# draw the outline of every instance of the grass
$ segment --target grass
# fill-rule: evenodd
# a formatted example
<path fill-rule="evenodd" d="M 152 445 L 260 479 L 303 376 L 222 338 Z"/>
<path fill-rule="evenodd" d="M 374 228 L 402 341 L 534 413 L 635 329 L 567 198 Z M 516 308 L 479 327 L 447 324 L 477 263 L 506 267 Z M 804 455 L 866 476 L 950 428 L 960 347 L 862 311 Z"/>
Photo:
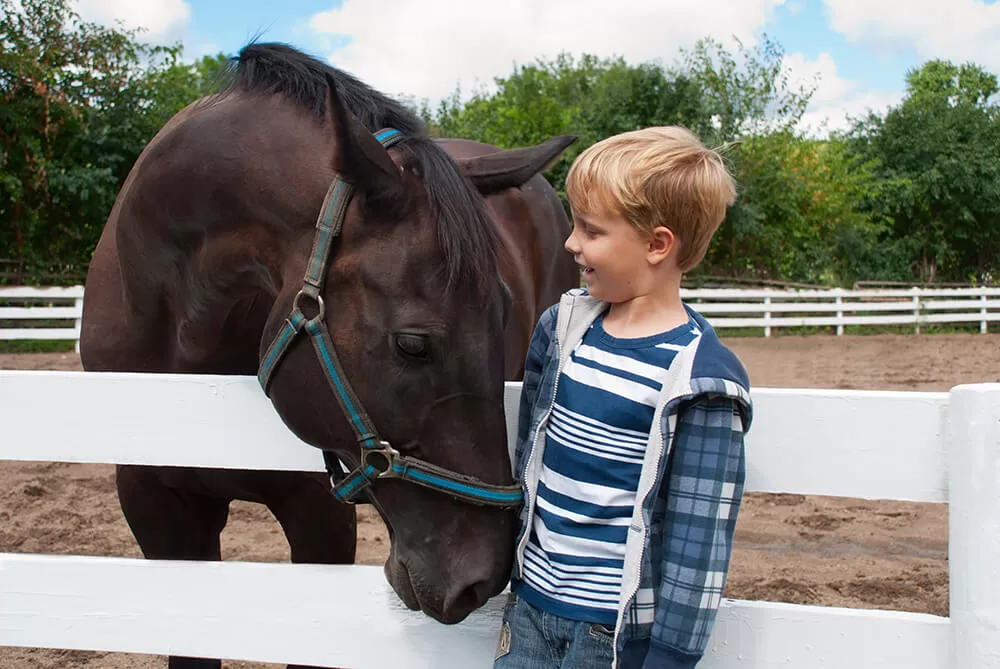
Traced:
<path fill-rule="evenodd" d="M 72 352 L 75 350 L 75 341 L 45 340 L 9 340 L 7 341 L 0 341 L 0 354 L 29 353 L 39 353 Z"/>

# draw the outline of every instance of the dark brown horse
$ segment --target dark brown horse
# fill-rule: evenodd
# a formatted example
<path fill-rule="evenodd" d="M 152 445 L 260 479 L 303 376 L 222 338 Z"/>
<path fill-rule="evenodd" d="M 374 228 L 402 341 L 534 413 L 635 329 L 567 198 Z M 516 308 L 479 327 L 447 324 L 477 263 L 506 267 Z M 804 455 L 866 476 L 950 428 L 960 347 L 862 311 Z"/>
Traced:
<path fill-rule="evenodd" d="M 405 458 L 415 458 L 488 487 L 511 485 L 502 404 L 503 379 L 518 379 L 532 326 L 539 313 L 577 282 L 576 268 L 561 246 L 570 228 L 557 196 L 539 174 L 573 139 L 559 137 L 536 147 L 510 151 L 462 140 L 432 141 L 411 112 L 354 79 L 284 45 L 255 44 L 242 50 L 227 90 L 180 111 L 146 147 L 121 190 L 89 267 L 80 351 L 87 370 L 252 374 L 297 305 L 317 328 L 325 326 L 348 381 L 379 435 Z M 289 542 L 293 562 L 351 563 L 355 556 L 354 508 L 333 499 L 328 478 L 318 474 L 119 466 L 117 489 L 125 516 L 146 558 L 220 560 L 220 535 L 233 499 L 264 503 L 279 521 Z M 459 621 L 504 587 L 510 571 L 515 516 L 500 506 L 480 505 L 399 479 L 379 478 L 368 491 L 391 532 L 391 553 L 385 568 L 388 581 L 406 604 L 448 624 Z M 307 337 L 292 341 L 266 386 L 275 409 L 295 434 L 352 466 L 359 462 L 358 440 Z M 354 187 L 317 294 L 302 305 L 301 292 L 325 195 L 337 175 Z M 388 150 L 371 134 L 383 127 L 401 130 L 402 141 Z M 218 661 L 171 658 L 170 667 L 219 667 Z"/>

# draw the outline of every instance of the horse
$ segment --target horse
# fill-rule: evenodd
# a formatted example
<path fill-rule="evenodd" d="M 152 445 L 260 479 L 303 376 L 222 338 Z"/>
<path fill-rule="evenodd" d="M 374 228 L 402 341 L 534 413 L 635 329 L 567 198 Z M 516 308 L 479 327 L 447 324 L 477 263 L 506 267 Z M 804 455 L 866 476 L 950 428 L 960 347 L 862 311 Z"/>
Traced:
<path fill-rule="evenodd" d="M 405 605 L 447 624 L 457 623 L 504 588 L 509 577 L 520 486 L 513 480 L 506 445 L 502 397 L 504 380 L 519 379 L 535 318 L 565 290 L 579 284 L 575 264 L 561 246 L 570 226 L 558 196 L 540 174 L 576 138 L 559 136 L 534 147 L 508 150 L 465 140 L 435 140 L 412 111 L 351 76 L 284 44 L 253 43 L 240 50 L 225 88 L 182 109 L 146 146 L 121 188 L 89 265 L 80 344 L 82 364 L 89 371 L 257 374 L 279 417 L 303 441 L 322 450 L 330 475 L 121 465 L 115 469 L 120 506 L 145 558 L 220 561 L 220 538 L 232 499 L 265 504 L 282 526 L 294 563 L 352 563 L 356 549 L 354 502 L 370 501 L 386 523 L 392 545 L 384 569 L 388 581 Z M 221 667 L 219 660 L 170 657 L 170 669 Z"/>

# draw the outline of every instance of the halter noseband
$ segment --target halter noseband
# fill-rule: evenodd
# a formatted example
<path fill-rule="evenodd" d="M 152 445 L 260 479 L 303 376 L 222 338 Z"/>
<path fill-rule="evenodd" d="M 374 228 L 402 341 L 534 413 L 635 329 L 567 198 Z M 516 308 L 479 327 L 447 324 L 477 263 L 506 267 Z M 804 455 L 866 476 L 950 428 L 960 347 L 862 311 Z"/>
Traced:
<path fill-rule="evenodd" d="M 323 454 L 336 499 L 355 504 L 358 496 L 378 479 L 396 478 L 439 491 L 473 504 L 512 508 L 522 504 L 523 494 L 520 484 L 506 486 L 489 484 L 470 476 L 462 475 L 421 460 L 402 455 L 380 436 L 349 383 L 334 349 L 333 341 L 325 324 L 325 305 L 321 294 L 333 241 L 339 236 L 348 206 L 354 193 L 354 188 L 338 175 L 329 188 L 316 223 L 316 232 L 302 287 L 293 300 L 291 311 L 263 357 L 258 372 L 258 379 L 266 395 L 273 374 L 299 333 L 304 332 L 309 336 L 328 382 L 357 439 L 360 449 L 360 463 L 346 474 L 339 459 L 331 452 L 324 449 Z M 400 131 L 392 128 L 379 131 L 374 137 L 387 149 L 405 138 Z M 316 314 L 309 319 L 302 311 L 303 300 L 314 302 Z"/>

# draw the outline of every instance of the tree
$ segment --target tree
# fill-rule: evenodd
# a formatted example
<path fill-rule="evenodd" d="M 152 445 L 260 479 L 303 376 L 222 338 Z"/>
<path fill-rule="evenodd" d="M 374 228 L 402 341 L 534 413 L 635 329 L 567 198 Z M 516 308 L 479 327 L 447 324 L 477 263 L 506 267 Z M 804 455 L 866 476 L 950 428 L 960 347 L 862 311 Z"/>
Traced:
<path fill-rule="evenodd" d="M 793 84 L 790 79 L 790 73 L 784 61 L 784 52 L 780 45 L 765 35 L 761 43 L 751 49 L 736 40 L 737 54 L 731 54 L 717 40 L 700 39 L 691 50 L 680 50 L 683 57 L 683 71 L 702 92 L 699 134 L 705 141 L 721 144 L 748 137 L 757 137 L 772 133 L 794 132 L 815 89 L 815 85 Z"/>
<path fill-rule="evenodd" d="M 464 137 L 508 148 L 538 143 L 554 135 L 573 134 L 580 137 L 547 175 L 559 193 L 564 194 L 565 176 L 572 161 L 585 148 L 607 136 L 652 125 L 678 124 L 691 125 L 698 120 L 700 92 L 686 77 L 668 72 L 654 64 L 630 65 L 620 58 L 602 59 L 586 54 L 578 59 L 563 53 L 555 59 L 517 67 L 510 76 L 497 78 L 494 92 L 480 90 L 463 104 L 459 91 L 441 103 L 435 114 L 425 114 L 436 132 L 443 136 Z"/>
<path fill-rule="evenodd" d="M 83 22 L 72 9 L 69 0 L 0 0 L 0 257 L 13 258 L 28 276 L 51 266 L 66 266 L 78 273 L 82 264 L 88 261 L 119 188 L 144 145 L 173 113 L 202 93 L 200 73 L 213 68 L 221 59 L 205 59 L 193 68 L 180 63 L 181 47 L 151 47 L 138 41 L 136 32 Z"/>
<path fill-rule="evenodd" d="M 159 66 L 148 71 L 144 84 L 145 94 L 149 102 L 149 107 L 146 114 L 147 120 L 157 130 L 178 112 L 193 101 L 218 91 L 227 83 L 232 58 L 222 53 L 205 56 L 193 63 L 186 63 L 181 60 L 181 49 L 174 49 L 164 54 L 163 60 Z"/>
<path fill-rule="evenodd" d="M 864 199 L 863 207 L 889 222 L 886 240 L 909 250 L 911 275 L 921 280 L 977 281 L 996 275 L 1000 267 L 1000 137 L 1000 121 L 996 104 L 991 101 L 998 90 L 997 77 L 974 64 L 955 65 L 947 61 L 933 60 L 908 73 L 906 98 L 883 117 L 871 114 L 857 122 L 850 135 L 852 148 L 859 158 L 875 162 L 875 177 L 892 188 L 879 188 Z"/>
<path fill-rule="evenodd" d="M 818 206 L 814 196 L 818 192 L 830 193 L 830 184 L 813 183 L 820 174 L 824 155 L 817 145 L 806 143 L 795 131 L 815 88 L 792 84 L 780 45 L 766 38 L 752 49 L 737 41 L 737 51 L 733 55 L 718 42 L 710 39 L 701 40 L 690 50 L 683 50 L 682 71 L 702 93 L 696 129 L 707 145 L 721 149 L 737 182 L 739 196 L 716 235 L 699 273 L 707 273 L 816 282 L 830 273 L 824 263 L 829 232 L 811 211 Z"/>
<path fill-rule="evenodd" d="M 792 84 L 780 46 L 767 39 L 751 50 L 740 45 L 733 55 L 716 42 L 702 39 L 691 51 L 682 51 L 682 64 L 672 69 L 652 63 L 633 65 L 620 58 L 602 60 L 588 54 L 576 59 L 568 55 L 516 68 L 511 76 L 497 79 L 494 92 L 479 91 L 463 104 L 458 93 L 438 107 L 437 114 L 423 113 L 442 135 L 467 137 L 507 147 L 536 143 L 556 134 L 573 133 L 581 139 L 547 175 L 561 194 L 568 167 L 581 150 L 610 135 L 647 126 L 677 124 L 693 129 L 708 146 L 721 148 L 738 183 L 739 199 L 728 215 L 697 274 L 721 274 L 815 282 L 837 282 L 856 275 L 864 265 L 842 257 L 853 240 L 867 240 L 879 229 L 870 216 L 855 206 L 871 174 L 854 168 L 842 142 L 823 142 L 801 138 L 796 129 L 812 93 L 812 87 Z"/>

